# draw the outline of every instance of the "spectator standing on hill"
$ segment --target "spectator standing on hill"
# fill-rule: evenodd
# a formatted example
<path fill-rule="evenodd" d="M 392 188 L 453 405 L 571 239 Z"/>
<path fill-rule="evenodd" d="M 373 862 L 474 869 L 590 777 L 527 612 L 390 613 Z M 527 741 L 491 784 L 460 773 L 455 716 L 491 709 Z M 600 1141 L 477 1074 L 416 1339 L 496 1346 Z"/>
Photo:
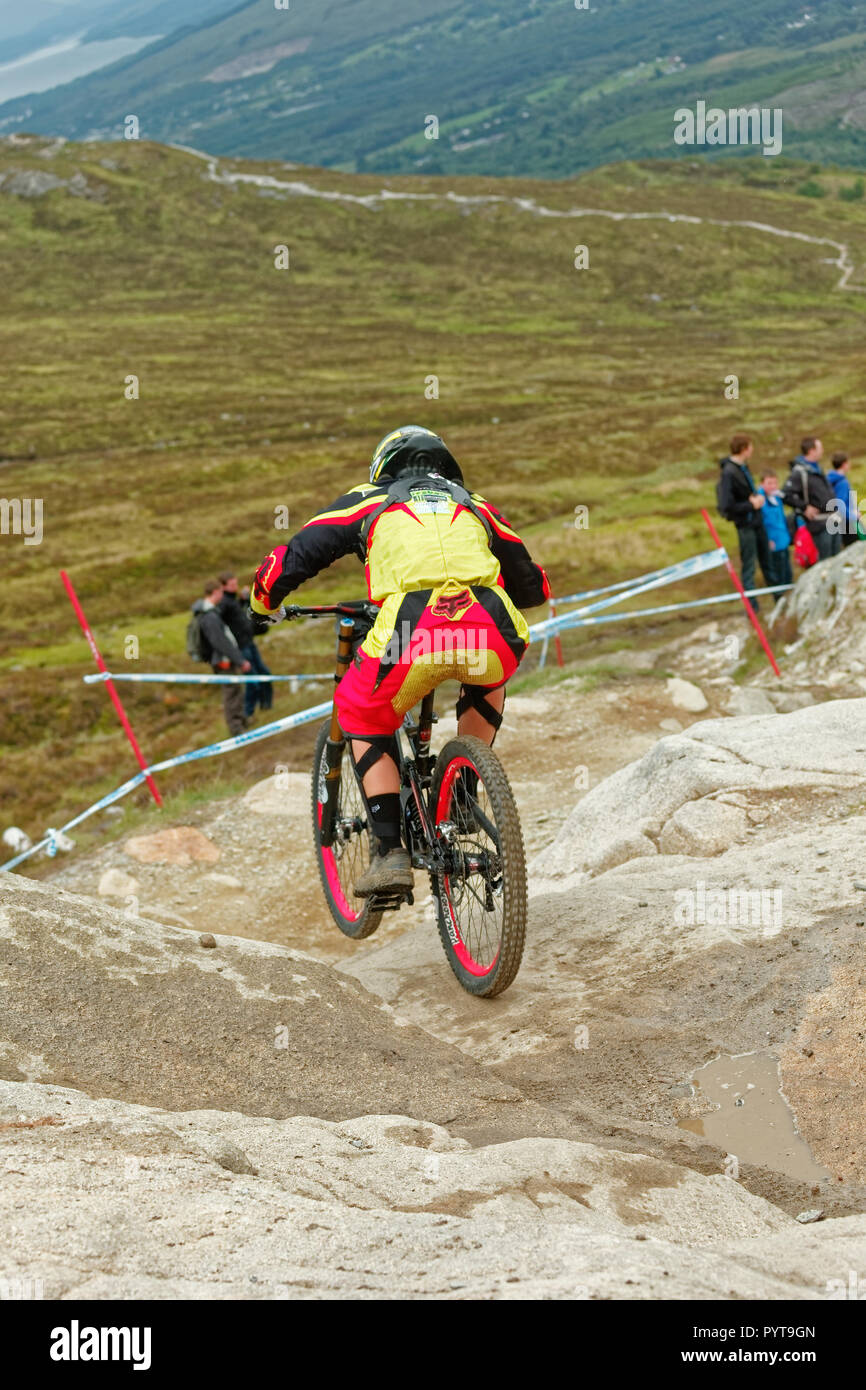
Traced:
<path fill-rule="evenodd" d="M 772 585 L 792 584 L 792 574 L 790 551 L 791 538 L 781 496 L 779 492 L 777 475 L 769 470 L 763 473 L 760 493 L 765 499 L 765 505 L 761 513 L 770 553 L 769 558 Z M 782 596 L 778 593 L 774 598 L 777 603 Z"/>
<path fill-rule="evenodd" d="M 249 590 L 239 591 L 237 576 L 228 570 L 219 576 L 224 591 L 220 606 L 221 615 L 236 641 L 243 657 L 248 662 L 251 672 L 262 675 L 271 674 L 262 657 L 255 642 L 248 604 Z M 271 682 L 251 683 L 244 685 L 244 717 L 248 722 L 252 717 L 258 703 L 264 711 L 271 709 L 273 704 L 273 687 Z"/>
<path fill-rule="evenodd" d="M 723 517 L 736 525 L 740 551 L 742 584 L 747 592 L 755 587 L 755 567 L 757 562 L 760 566 L 765 586 L 772 586 L 770 553 L 761 513 L 765 505 L 765 497 L 757 490 L 748 463 L 754 448 L 749 435 L 737 434 L 731 439 L 729 455 L 720 460 L 720 474 L 717 486 L 718 509 Z M 759 604 L 753 597 L 750 602 L 755 613 L 759 610 Z"/>
<path fill-rule="evenodd" d="M 823 449 L 822 441 L 812 435 L 801 440 L 801 453 L 790 463 L 790 472 L 782 494 L 784 504 L 793 508 L 798 520 L 803 520 L 811 535 L 820 560 L 831 558 L 841 551 L 841 536 L 828 530 L 828 523 L 835 510 L 833 487 L 820 466 Z"/>
<path fill-rule="evenodd" d="M 859 530 L 858 525 L 859 513 L 856 507 L 856 495 L 852 491 L 849 478 L 850 462 L 848 455 L 842 451 L 833 454 L 831 462 L 832 466 L 828 472 L 827 477 L 833 488 L 838 504 L 838 510 L 842 524 L 841 537 L 841 547 L 846 547 L 859 539 Z"/>
<path fill-rule="evenodd" d="M 217 579 L 207 581 L 204 587 L 204 601 L 200 610 L 199 624 L 204 641 L 210 653 L 209 659 L 214 671 L 224 674 L 240 674 L 249 672 L 250 664 L 243 656 L 238 644 L 221 615 L 220 606 L 223 596 L 223 587 Z M 229 734 L 234 736 L 243 732 L 247 726 L 243 712 L 244 704 L 243 687 L 239 684 L 226 684 L 223 688 L 223 707 Z"/>

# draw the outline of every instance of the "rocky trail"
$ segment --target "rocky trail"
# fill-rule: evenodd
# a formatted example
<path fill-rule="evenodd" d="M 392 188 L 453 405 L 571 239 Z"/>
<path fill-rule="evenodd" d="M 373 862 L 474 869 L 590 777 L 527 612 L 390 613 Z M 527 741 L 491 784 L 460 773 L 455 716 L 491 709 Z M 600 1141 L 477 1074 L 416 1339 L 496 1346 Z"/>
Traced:
<path fill-rule="evenodd" d="M 425 890 L 365 943 L 342 939 L 324 909 L 310 845 L 309 730 L 293 740 L 290 767 L 181 825 L 152 826 L 69 860 L 47 881 L 0 875 L 0 1130 L 7 1265 L 23 1277 L 43 1277 L 48 1297 L 826 1298 L 866 1270 L 866 863 L 866 650 L 861 654 L 866 588 L 866 546 L 810 571 L 773 617 L 783 676 L 735 680 L 730 641 L 743 619 L 706 624 L 672 643 L 618 654 L 615 676 L 580 673 L 511 698 L 498 748 L 518 798 L 530 860 L 530 923 L 525 961 L 513 988 L 491 1002 L 462 994 L 443 956 Z M 443 714 L 436 736 L 443 741 L 454 722 Z"/>

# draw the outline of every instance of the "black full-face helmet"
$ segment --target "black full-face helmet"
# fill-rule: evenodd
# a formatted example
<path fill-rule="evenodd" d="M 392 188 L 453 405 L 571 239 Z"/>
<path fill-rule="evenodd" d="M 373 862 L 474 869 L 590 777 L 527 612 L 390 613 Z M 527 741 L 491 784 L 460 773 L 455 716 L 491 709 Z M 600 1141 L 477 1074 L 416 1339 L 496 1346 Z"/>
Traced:
<path fill-rule="evenodd" d="M 374 483 L 389 482 L 407 474 L 434 472 L 459 483 L 463 483 L 463 475 L 459 465 L 440 437 L 426 428 L 410 425 L 390 432 L 380 442 L 373 455 L 370 471 L 370 480 Z"/>

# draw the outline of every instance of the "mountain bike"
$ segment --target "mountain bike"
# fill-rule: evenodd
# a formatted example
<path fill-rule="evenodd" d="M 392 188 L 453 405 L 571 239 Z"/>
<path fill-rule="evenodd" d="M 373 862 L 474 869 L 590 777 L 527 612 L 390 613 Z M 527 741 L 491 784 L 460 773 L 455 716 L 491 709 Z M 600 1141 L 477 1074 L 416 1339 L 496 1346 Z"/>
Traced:
<path fill-rule="evenodd" d="M 519 817 L 506 774 L 495 752 L 477 737 L 461 736 L 450 739 L 436 756 L 431 748 L 435 692 L 430 692 L 405 718 L 397 734 L 401 788 L 402 835 L 414 869 L 428 873 L 441 941 L 451 969 L 464 989 L 475 996 L 492 997 L 509 987 L 518 972 L 524 947 L 527 907 L 525 855 Z M 318 733 L 313 763 L 312 800 L 315 851 L 327 904 L 338 929 L 357 941 L 375 933 L 384 914 L 414 901 L 411 891 L 399 890 L 363 899 L 354 897 L 354 884 L 367 867 L 373 850 L 366 803 L 335 708 Z M 336 680 L 338 684 L 379 613 L 376 605 L 360 601 L 313 607 L 287 606 L 287 618 L 337 616 Z"/>

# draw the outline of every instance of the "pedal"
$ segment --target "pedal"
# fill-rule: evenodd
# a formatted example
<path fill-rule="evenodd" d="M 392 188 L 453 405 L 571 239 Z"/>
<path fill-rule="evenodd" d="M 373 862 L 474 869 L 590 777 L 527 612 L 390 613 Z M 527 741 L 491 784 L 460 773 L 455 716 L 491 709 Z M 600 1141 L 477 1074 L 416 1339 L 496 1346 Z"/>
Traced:
<path fill-rule="evenodd" d="M 414 894 L 412 890 L 406 889 L 400 889 L 387 892 L 381 892 L 370 896 L 367 900 L 372 910 L 381 912 L 397 910 L 405 903 L 414 906 Z"/>

